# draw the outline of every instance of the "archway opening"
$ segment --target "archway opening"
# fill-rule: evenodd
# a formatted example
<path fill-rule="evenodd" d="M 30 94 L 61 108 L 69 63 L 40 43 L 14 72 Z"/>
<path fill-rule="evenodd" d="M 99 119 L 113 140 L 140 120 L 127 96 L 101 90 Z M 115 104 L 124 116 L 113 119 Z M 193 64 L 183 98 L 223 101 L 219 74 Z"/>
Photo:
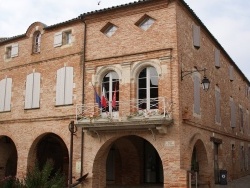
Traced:
<path fill-rule="evenodd" d="M 36 160 L 38 164 L 40 169 L 42 169 L 47 161 L 49 161 L 53 163 L 52 177 L 57 171 L 65 175 L 65 183 L 67 183 L 68 174 L 69 156 L 67 148 L 65 144 L 62 139 L 58 136 L 52 133 L 51 133 L 42 137 L 37 144 L 36 149 Z"/>
<path fill-rule="evenodd" d="M 12 139 L 7 136 L 4 136 L 0 137 L 0 180 L 4 179 L 4 177 L 15 176 L 16 176 L 17 170 L 17 150 L 15 145 Z"/>
<path fill-rule="evenodd" d="M 109 188 L 124 187 L 148 187 L 163 188 L 163 169 L 162 162 L 158 153 L 154 147 L 146 140 L 137 136 L 126 136 L 118 139 L 109 144 L 109 146 L 105 150 L 99 149 L 103 151 L 97 153 L 98 160 L 95 161 L 93 173 L 93 187 L 105 187 Z M 98 156 L 102 154 L 105 157 L 99 158 Z M 99 170 L 97 169 L 99 165 Z"/>
<path fill-rule="evenodd" d="M 208 185 L 209 183 L 209 171 L 208 164 L 207 153 L 204 145 L 202 141 L 200 140 L 198 140 L 195 144 L 193 148 L 192 156 L 191 160 L 191 164 L 192 178 L 191 177 L 192 185 L 193 185 L 197 184 L 202 186 L 203 185 Z"/>

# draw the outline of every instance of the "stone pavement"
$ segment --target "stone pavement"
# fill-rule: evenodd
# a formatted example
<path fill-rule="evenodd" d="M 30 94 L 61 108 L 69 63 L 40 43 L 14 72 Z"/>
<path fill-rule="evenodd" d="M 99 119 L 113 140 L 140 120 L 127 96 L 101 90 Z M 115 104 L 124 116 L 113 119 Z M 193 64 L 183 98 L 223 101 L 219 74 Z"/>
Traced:
<path fill-rule="evenodd" d="M 246 176 L 228 183 L 227 185 L 216 185 L 215 188 L 250 188 L 250 175 Z"/>

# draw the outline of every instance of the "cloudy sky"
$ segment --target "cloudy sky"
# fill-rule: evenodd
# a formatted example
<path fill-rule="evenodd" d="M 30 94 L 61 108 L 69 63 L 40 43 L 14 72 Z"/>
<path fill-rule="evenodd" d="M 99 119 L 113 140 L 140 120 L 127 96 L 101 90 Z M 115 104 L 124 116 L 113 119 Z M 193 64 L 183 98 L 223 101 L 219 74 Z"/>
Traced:
<path fill-rule="evenodd" d="M 185 0 L 198 16 L 235 62 L 250 81 L 250 66 L 247 64 L 250 63 L 250 10 L 250 0 L 245 0 Z M 44 23 L 47 25 L 51 25 L 65 21 L 76 17 L 83 13 L 112 6 L 133 2 L 133 0 L 101 0 L 100 5 L 98 5 L 99 0 L 0 0 L 0 37 L 9 37 L 25 33 L 29 26 L 34 22 L 39 21 Z"/>

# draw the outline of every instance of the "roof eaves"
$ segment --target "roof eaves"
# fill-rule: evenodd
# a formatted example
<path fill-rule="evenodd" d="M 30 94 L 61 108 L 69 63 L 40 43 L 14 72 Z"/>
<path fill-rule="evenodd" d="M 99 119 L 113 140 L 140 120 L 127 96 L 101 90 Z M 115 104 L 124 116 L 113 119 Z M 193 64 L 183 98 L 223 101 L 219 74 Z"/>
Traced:
<path fill-rule="evenodd" d="M 25 35 L 27 34 L 20 34 L 22 35 L 12 36 L 14 37 L 1 38 L 0 40 L 0 44 L 8 43 L 9 42 L 13 40 L 19 39 L 27 36 Z"/>
<path fill-rule="evenodd" d="M 56 27 L 62 26 L 66 24 L 75 22 L 81 19 L 78 17 L 72 19 L 59 23 L 44 27 L 45 31 L 47 29 L 52 29 Z"/>
<path fill-rule="evenodd" d="M 110 7 L 98 10 L 88 12 L 81 14 L 80 14 L 79 18 L 83 18 L 83 17 L 95 14 L 104 12 L 117 9 L 130 6 L 135 5 L 149 1 L 153 1 L 151 0 L 139 0 L 137 1 L 136 1 L 120 5 Z"/>

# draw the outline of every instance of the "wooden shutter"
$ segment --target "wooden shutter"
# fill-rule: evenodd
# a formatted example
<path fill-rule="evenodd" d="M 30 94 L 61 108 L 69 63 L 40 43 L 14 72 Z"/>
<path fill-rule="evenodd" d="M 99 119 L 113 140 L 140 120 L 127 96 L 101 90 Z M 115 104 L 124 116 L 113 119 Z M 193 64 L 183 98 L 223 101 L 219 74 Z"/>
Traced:
<path fill-rule="evenodd" d="M 196 25 L 193 25 L 193 43 L 194 47 L 199 48 L 200 48 L 200 27 Z"/>
<path fill-rule="evenodd" d="M 11 78 L 7 78 L 6 81 L 6 87 L 5 96 L 5 100 L 4 111 L 10 111 L 11 107 L 11 92 L 12 84 L 12 80 Z"/>
<path fill-rule="evenodd" d="M 55 33 L 54 38 L 54 47 L 57 47 L 62 45 L 62 32 L 57 32 L 59 33 Z"/>
<path fill-rule="evenodd" d="M 195 75 L 194 78 L 194 113 L 196 114 L 200 114 L 200 79 L 198 75 Z"/>
<path fill-rule="evenodd" d="M 13 44 L 12 46 L 11 53 L 11 57 L 15 57 L 18 56 L 18 44 Z"/>
<path fill-rule="evenodd" d="M 0 112 L 3 112 L 4 110 L 5 95 L 6 80 L 7 79 L 2 79 L 0 82 Z"/>
<path fill-rule="evenodd" d="M 233 81 L 234 79 L 234 75 L 233 68 L 234 70 L 233 66 L 230 66 L 229 69 L 229 73 L 230 81 Z"/>
<path fill-rule="evenodd" d="M 65 92 L 64 101 L 65 99 L 64 104 L 71 104 L 74 102 L 72 101 L 73 95 L 73 67 L 66 67 L 65 76 L 65 89 L 64 94 Z"/>
<path fill-rule="evenodd" d="M 65 69 L 66 71 L 65 67 L 62 68 L 57 71 L 57 76 L 56 91 L 56 105 L 63 105 L 64 103 L 64 99 L 65 83 Z"/>
<path fill-rule="evenodd" d="M 216 105 L 216 118 L 215 118 L 217 123 L 221 123 L 220 107 L 220 91 L 217 89 L 215 89 L 215 93 Z"/>
<path fill-rule="evenodd" d="M 32 103 L 33 87 L 33 73 L 32 73 L 28 75 L 27 74 L 26 83 L 25 98 L 25 109 L 29 109 L 32 108 Z"/>
<path fill-rule="evenodd" d="M 34 73 L 33 76 L 33 93 L 32 108 L 39 108 L 40 106 L 40 82 L 41 74 L 39 73 Z"/>
<path fill-rule="evenodd" d="M 232 98 L 230 100 L 231 117 L 231 127 L 234 128 L 236 127 L 236 113 L 235 104 Z"/>
<path fill-rule="evenodd" d="M 215 55 L 214 53 L 215 59 L 215 67 L 220 68 L 220 50 L 216 49 L 215 49 Z"/>

